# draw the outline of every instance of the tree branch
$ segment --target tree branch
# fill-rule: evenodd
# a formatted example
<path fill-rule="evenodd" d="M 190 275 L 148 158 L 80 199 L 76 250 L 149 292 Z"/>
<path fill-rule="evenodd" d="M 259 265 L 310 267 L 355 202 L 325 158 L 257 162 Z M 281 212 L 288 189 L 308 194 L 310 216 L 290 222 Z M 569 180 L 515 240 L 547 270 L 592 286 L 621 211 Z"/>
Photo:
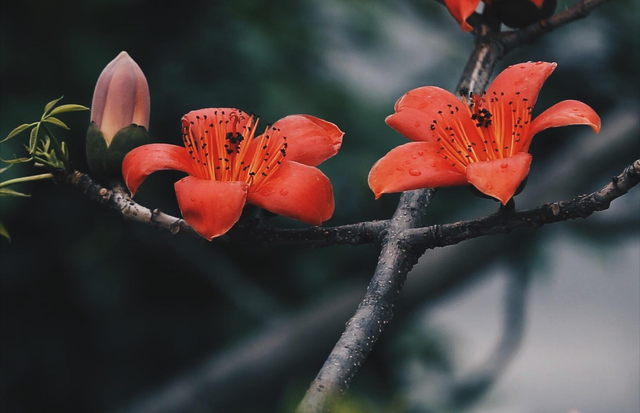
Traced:
<path fill-rule="evenodd" d="M 403 193 L 393 218 L 387 228 L 387 235 L 382 241 L 382 249 L 376 270 L 364 298 L 315 379 L 311 384 L 297 409 L 297 413 L 319 413 L 328 410 L 331 404 L 338 399 L 348 387 L 352 379 L 386 326 L 393 317 L 393 307 L 397 301 L 408 272 L 427 248 L 419 237 L 410 238 L 403 235 L 417 231 L 426 239 L 432 238 L 438 241 L 443 237 L 434 232 L 431 236 L 425 237 L 424 231 L 432 231 L 442 227 L 430 227 L 426 229 L 411 229 L 422 226 L 423 213 L 433 194 L 431 189 Z M 510 42 L 500 37 L 499 29 L 486 19 L 485 24 L 475 26 L 476 43 L 456 90 L 457 94 L 470 92 L 479 93 L 485 89 L 496 63 L 507 53 L 523 43 L 530 37 L 530 41 L 553 29 L 576 19 L 587 11 L 607 0 L 583 0 L 562 14 L 561 19 L 552 23 L 553 27 L 549 30 L 543 31 L 525 28 L 522 40 Z M 422 209 L 414 210 L 412 206 L 420 204 L 419 199 L 427 199 Z M 417 242 L 421 251 L 414 248 L 409 240 Z M 531 31 L 539 34 L 525 35 Z"/>
<path fill-rule="evenodd" d="M 256 244 L 266 247 L 273 247 L 287 245 L 310 245 L 314 247 L 320 247 L 338 245 L 359 245 L 372 243 L 379 244 L 379 235 L 388 224 L 389 220 L 377 221 L 370 221 L 334 227 L 312 227 L 301 229 L 287 229 L 274 227 L 263 220 L 254 219 L 238 224 L 225 236 L 236 242 Z M 77 171 L 73 171 L 67 175 L 57 176 L 57 180 L 65 182 L 78 189 L 94 201 L 118 212 L 126 219 L 150 225 L 173 234 L 184 233 L 199 236 L 183 219 L 164 213 L 157 208 L 152 210 L 133 201 L 124 187 L 116 185 L 112 190 L 108 189 L 93 181 L 89 175 Z"/>
<path fill-rule="evenodd" d="M 608 209 L 612 201 L 627 193 L 629 189 L 637 185 L 640 181 L 640 158 L 631 164 L 621 174 L 613 178 L 612 182 L 596 192 L 578 197 L 570 201 L 549 203 L 536 208 L 512 213 L 499 212 L 483 218 L 442 225 L 437 225 L 425 228 L 407 229 L 402 234 L 406 242 L 417 247 L 429 249 L 451 245 L 470 239 L 484 236 L 508 233 L 517 228 L 531 227 L 538 228 L 544 225 L 579 218 L 586 218 L 595 212 Z"/>
<path fill-rule="evenodd" d="M 561 12 L 556 14 L 549 18 L 530 25 L 522 29 L 499 34 L 499 40 L 505 54 L 524 44 L 532 42 L 543 35 L 556 29 L 566 24 L 588 16 L 593 9 L 611 0 L 583 0 L 576 3 L 572 6 Z"/>

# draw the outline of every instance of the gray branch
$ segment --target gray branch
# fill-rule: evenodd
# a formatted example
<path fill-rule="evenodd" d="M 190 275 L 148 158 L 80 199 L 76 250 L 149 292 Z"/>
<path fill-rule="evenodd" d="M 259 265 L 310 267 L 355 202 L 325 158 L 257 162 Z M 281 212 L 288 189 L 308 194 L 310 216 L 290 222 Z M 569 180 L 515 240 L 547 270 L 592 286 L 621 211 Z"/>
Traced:
<path fill-rule="evenodd" d="M 347 389 L 352 379 L 393 316 L 393 308 L 396 303 L 409 271 L 427 248 L 418 237 L 408 238 L 403 235 L 418 231 L 426 239 L 434 239 L 441 243 L 442 236 L 432 231 L 439 227 L 431 227 L 426 230 L 432 237 L 424 236 L 425 230 L 415 230 L 423 225 L 424 212 L 434 190 L 426 189 L 403 193 L 393 218 L 386 229 L 379 261 L 367 291 L 353 318 L 347 324 L 345 330 L 297 408 L 297 413 L 317 413 L 328 411 Z M 507 53 L 527 41 L 531 41 L 551 30 L 535 30 L 528 27 L 522 30 L 532 34 L 508 43 L 502 38 L 494 21 L 479 25 L 474 22 L 476 41 L 474 49 L 466 65 L 455 93 L 480 92 L 485 89 L 496 63 Z M 604 0 L 583 0 L 564 12 L 562 20 L 555 23 L 552 29 L 572 21 L 604 2 Z M 416 241 L 419 251 L 409 241 Z M 566 214 L 568 210 L 561 210 L 558 215 Z"/>

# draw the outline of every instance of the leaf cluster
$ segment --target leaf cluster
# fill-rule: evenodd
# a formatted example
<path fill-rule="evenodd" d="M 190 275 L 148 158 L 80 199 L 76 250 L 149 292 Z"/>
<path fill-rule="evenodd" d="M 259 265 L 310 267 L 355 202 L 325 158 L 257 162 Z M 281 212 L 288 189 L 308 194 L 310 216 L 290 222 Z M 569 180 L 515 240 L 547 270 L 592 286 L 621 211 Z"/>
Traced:
<path fill-rule="evenodd" d="M 70 166 L 69 152 L 66 143 L 57 139 L 49 127 L 53 125 L 66 130 L 71 129 L 56 116 L 65 113 L 89 110 L 86 106 L 75 104 L 67 104 L 56 106 L 63 96 L 46 104 L 40 120 L 27 124 L 23 124 L 13 129 L 0 143 L 3 143 L 14 138 L 23 132 L 30 130 L 28 142 L 24 145 L 27 152 L 27 156 L 6 160 L 0 160 L 8 166 L 0 168 L 0 173 L 3 173 L 16 164 L 35 162 L 34 166 L 48 169 L 48 173 L 24 176 L 0 182 L 0 196 L 23 197 L 29 197 L 30 195 L 7 188 L 9 186 L 26 182 L 53 178 L 52 172 L 69 170 Z M 0 235 L 10 240 L 10 236 L 0 221 Z"/>

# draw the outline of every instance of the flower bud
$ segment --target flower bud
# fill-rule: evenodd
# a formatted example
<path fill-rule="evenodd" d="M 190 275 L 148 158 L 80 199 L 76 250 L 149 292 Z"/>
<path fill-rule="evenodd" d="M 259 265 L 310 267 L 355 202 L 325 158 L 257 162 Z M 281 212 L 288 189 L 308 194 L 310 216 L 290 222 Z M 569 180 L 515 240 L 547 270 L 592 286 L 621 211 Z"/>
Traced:
<path fill-rule="evenodd" d="M 89 166 L 93 172 L 102 177 L 115 178 L 120 177 L 122 158 L 132 149 L 148 142 L 147 128 L 149 123 L 150 105 L 149 88 L 145 77 L 141 69 L 126 52 L 122 52 L 105 67 L 97 82 L 94 93 L 91 111 L 91 124 L 87 133 L 87 158 Z"/>
<path fill-rule="evenodd" d="M 557 0 L 492 0 L 491 4 L 499 20 L 507 26 L 513 28 L 521 28 L 534 23 L 538 21 L 552 16 L 556 9 L 557 4 Z"/>

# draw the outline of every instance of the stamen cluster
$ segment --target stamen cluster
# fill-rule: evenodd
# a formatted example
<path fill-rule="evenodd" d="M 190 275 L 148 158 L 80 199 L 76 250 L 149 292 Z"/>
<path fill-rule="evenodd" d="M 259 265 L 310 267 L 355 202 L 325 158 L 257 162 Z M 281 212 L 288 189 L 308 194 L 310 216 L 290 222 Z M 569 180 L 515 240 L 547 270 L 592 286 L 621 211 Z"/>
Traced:
<path fill-rule="evenodd" d="M 491 96 L 471 94 L 467 97 L 464 93 L 462 97 L 465 104 L 461 107 L 448 104 L 446 109 L 437 111 L 439 118 L 433 119 L 430 128 L 437 135 L 437 141 L 441 146 L 438 152 L 445 160 L 452 161 L 451 165 L 463 171 L 472 163 L 507 158 L 521 151 L 526 143 L 528 130 L 531 119 L 532 107 L 528 105 L 528 98 L 519 98 L 521 92 L 516 92 L 516 99 L 507 102 L 503 101 L 504 93 L 493 92 Z M 468 116 L 472 122 L 467 122 L 463 116 Z"/>
<path fill-rule="evenodd" d="M 223 110 L 215 110 L 213 116 L 201 115 L 195 116 L 195 120 L 190 120 L 183 119 L 183 141 L 194 164 L 195 173 L 198 178 L 219 181 L 238 181 L 245 182 L 251 186 L 261 186 L 278 168 L 286 155 L 287 144 L 286 137 L 281 136 L 281 130 L 268 125 L 264 133 L 256 139 L 255 135 L 259 119 L 251 115 L 247 121 L 243 113 L 234 111 L 227 113 Z"/>

